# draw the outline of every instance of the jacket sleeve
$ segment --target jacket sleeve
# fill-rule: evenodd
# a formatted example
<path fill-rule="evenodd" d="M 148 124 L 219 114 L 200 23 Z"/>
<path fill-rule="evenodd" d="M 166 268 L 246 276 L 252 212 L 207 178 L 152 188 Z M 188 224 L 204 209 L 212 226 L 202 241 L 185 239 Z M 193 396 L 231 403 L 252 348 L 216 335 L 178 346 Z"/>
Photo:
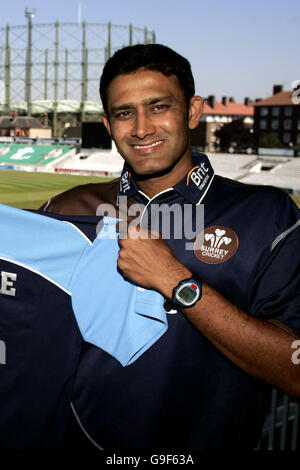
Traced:
<path fill-rule="evenodd" d="M 277 235 L 262 257 L 255 275 L 253 286 L 251 303 L 250 308 L 252 314 L 261 318 L 278 322 L 287 327 L 300 337 L 300 252 L 299 248 L 300 240 L 300 212 L 294 203 L 287 197 L 285 206 L 281 204 L 278 208 L 277 226 Z"/>

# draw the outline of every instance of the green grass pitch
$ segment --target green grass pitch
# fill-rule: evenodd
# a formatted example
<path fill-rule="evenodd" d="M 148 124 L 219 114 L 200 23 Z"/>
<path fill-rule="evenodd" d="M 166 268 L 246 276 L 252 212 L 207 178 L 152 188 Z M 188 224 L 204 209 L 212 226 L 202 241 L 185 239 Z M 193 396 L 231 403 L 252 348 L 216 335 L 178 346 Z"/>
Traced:
<path fill-rule="evenodd" d="M 9 205 L 15 207 L 27 209 L 37 209 L 51 197 L 75 186 L 88 183 L 107 181 L 113 178 L 103 177 L 72 175 L 34 172 L 28 172 L 9 170 L 0 170 L 0 203 Z"/>
<path fill-rule="evenodd" d="M 46 173 L 14 171 L 12 170 L 0 170 L 0 203 L 20 208 L 29 209 L 37 209 L 51 197 L 73 187 L 82 184 L 106 181 L 113 178 L 103 177 L 86 176 Z M 292 195 L 292 197 L 300 208 L 300 195 Z"/>

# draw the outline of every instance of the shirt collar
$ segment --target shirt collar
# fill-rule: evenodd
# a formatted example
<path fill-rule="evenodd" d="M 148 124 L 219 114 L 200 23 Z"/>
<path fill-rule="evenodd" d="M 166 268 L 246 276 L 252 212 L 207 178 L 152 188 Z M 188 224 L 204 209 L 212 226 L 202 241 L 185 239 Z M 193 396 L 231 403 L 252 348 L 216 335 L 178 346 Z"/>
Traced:
<path fill-rule="evenodd" d="M 192 157 L 195 164 L 194 168 L 190 170 L 184 178 L 174 186 L 174 189 L 183 196 L 191 203 L 200 203 L 206 194 L 211 184 L 214 177 L 214 171 L 207 156 L 204 154 L 194 154 L 193 152 Z"/>
<path fill-rule="evenodd" d="M 134 196 L 138 191 L 139 193 L 139 189 L 132 176 L 128 169 L 124 165 L 121 175 L 119 183 L 119 196 L 124 196 L 130 198 L 128 197 Z"/>
<path fill-rule="evenodd" d="M 208 157 L 204 154 L 200 153 L 194 154 L 193 152 L 192 156 L 195 167 L 188 172 L 183 179 L 174 186 L 174 190 L 180 194 L 191 203 L 200 203 L 208 190 L 214 177 L 214 171 L 210 163 Z M 119 189 L 119 196 L 131 197 L 138 193 L 139 189 L 131 174 L 125 165 L 120 178 Z"/>

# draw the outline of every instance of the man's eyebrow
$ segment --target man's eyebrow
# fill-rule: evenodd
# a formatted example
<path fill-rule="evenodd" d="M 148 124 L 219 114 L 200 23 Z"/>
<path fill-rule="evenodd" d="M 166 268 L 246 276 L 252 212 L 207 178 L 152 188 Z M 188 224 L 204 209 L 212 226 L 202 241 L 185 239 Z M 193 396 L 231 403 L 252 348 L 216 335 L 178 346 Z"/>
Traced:
<path fill-rule="evenodd" d="M 164 96 L 162 96 L 158 97 L 150 98 L 143 103 L 143 104 L 147 105 L 151 105 L 156 104 L 162 101 L 172 101 L 172 96 L 168 95 Z"/>
<path fill-rule="evenodd" d="M 125 103 L 119 106 L 112 106 L 110 112 L 113 113 L 120 111 L 134 108 L 134 105 L 129 103 Z"/>
<path fill-rule="evenodd" d="M 169 95 L 165 95 L 167 96 L 156 97 L 150 98 L 143 101 L 142 104 L 147 106 L 156 104 L 162 101 L 172 101 L 172 97 Z M 115 113 L 121 111 L 130 109 L 134 109 L 136 105 L 132 103 L 125 103 L 118 106 L 112 106 L 110 113 Z"/>

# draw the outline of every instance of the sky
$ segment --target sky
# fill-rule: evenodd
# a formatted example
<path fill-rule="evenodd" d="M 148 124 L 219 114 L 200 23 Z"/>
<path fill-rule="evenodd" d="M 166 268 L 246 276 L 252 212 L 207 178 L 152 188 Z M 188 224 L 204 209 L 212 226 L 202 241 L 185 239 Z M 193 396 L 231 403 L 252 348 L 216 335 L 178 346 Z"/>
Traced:
<path fill-rule="evenodd" d="M 184 56 L 190 61 L 195 79 L 196 93 L 204 97 L 215 95 L 218 102 L 224 96 L 233 96 L 236 101 L 242 101 L 246 96 L 253 99 L 271 96 L 274 84 L 282 84 L 285 90 L 289 90 L 293 81 L 300 79 L 300 13 L 297 0 L 212 0 L 208 1 L 198 0 L 112 0 L 108 1 L 98 0 L 81 0 L 81 19 L 89 23 L 106 23 L 110 21 L 114 24 L 123 25 L 133 24 L 133 26 L 155 31 L 157 43 L 165 44 Z M 33 22 L 37 24 L 58 22 L 74 23 L 78 21 L 80 0 L 16 0 L 8 1 L 0 0 L 0 27 L 20 25 L 26 24 L 24 13 L 25 7 L 37 9 Z"/>

